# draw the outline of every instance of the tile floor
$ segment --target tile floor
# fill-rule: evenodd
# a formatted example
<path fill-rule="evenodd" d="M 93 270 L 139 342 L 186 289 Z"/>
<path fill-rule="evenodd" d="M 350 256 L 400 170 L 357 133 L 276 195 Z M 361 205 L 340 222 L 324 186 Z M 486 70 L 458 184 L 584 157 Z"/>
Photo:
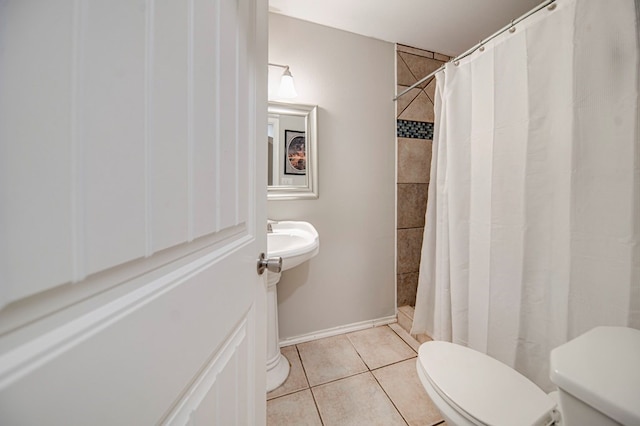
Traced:
<path fill-rule="evenodd" d="M 439 412 L 427 395 L 419 380 L 416 370 L 416 360 L 419 343 L 396 323 L 317 340 L 283 348 L 282 352 L 291 363 L 291 373 L 284 384 L 267 395 L 267 422 L 268 426 L 307 425 L 341 426 L 356 425 L 395 425 L 446 426 Z"/>

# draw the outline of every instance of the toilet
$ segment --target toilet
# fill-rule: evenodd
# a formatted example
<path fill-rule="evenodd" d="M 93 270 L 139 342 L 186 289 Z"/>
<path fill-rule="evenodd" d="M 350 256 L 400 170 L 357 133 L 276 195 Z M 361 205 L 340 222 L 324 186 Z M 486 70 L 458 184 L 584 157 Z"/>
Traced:
<path fill-rule="evenodd" d="M 450 426 L 490 425 L 495 426 L 546 426 L 551 425 L 574 426 L 640 425 L 640 330 L 623 327 L 598 327 L 550 351 L 550 378 L 559 390 L 547 394 L 528 379 L 503 363 L 470 348 L 448 342 L 434 341 L 420 345 L 417 363 L 418 375 L 426 391 Z"/>

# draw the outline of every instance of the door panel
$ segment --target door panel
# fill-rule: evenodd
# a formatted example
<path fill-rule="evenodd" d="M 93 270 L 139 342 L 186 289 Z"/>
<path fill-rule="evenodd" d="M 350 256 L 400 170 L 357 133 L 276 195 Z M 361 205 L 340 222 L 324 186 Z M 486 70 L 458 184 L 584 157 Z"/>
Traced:
<path fill-rule="evenodd" d="M 57 3 L 53 11 L 47 2 L 7 1 L 0 3 L 0 180 L 0 372 L 0 418 L 8 424 L 211 424 L 264 424 L 264 281 L 255 273 L 256 256 L 267 249 L 263 226 L 266 221 L 265 172 L 262 136 L 266 123 L 266 65 L 266 28 L 266 2 L 259 0 L 70 1 Z M 47 80 L 50 70 L 60 81 Z"/>
<path fill-rule="evenodd" d="M 233 276 L 240 268 L 247 267 L 238 254 L 249 247 L 242 241 L 238 248 L 223 257 L 214 252 L 171 273 L 162 276 L 143 287 L 22 346 L 0 358 L 0 411 L 7 424 L 82 424 L 93 418 L 92 424 L 150 424 L 158 422 L 164 413 L 186 394 L 191 380 L 196 379 L 234 331 L 240 329 L 246 335 L 247 322 L 251 320 L 252 300 L 246 284 L 220 279 L 221 275 Z"/>
<path fill-rule="evenodd" d="M 247 328 L 247 322 L 243 322 L 223 349 L 219 351 L 219 355 L 209 364 L 197 383 L 192 388 L 189 397 L 184 399 L 163 422 L 167 424 L 196 424 L 243 425 L 255 424 L 255 416 L 253 402 L 243 397 L 249 394 L 248 389 L 254 385 L 248 381 L 249 373 L 251 369 Z M 237 407 L 236 411 L 223 410 L 222 407 Z"/>
<path fill-rule="evenodd" d="M 231 47 L 238 44 L 238 33 L 235 29 L 237 25 L 237 6 L 235 0 L 220 0 L 220 5 L 224 19 L 220 21 L 221 47 L 221 56 L 223 60 L 220 66 L 220 86 L 221 98 L 225 99 L 234 97 L 238 87 L 238 51 Z M 238 104 L 222 105 L 220 110 L 221 136 L 220 151 L 220 173 L 224 183 L 220 185 L 221 197 L 232 204 L 237 204 L 236 196 L 238 167 L 236 162 L 237 146 L 233 141 L 237 141 L 237 136 Z M 227 210 L 220 213 L 220 227 L 233 226 L 236 222 L 235 212 Z"/>
<path fill-rule="evenodd" d="M 194 190 L 191 194 L 192 225 L 190 229 L 190 240 L 220 230 L 220 216 L 223 211 L 230 211 L 235 209 L 233 201 L 221 198 L 222 177 L 220 171 L 220 148 L 222 144 L 234 144 L 238 142 L 233 139 L 225 141 L 221 139 L 221 129 L 233 123 L 221 122 L 219 116 L 221 109 L 220 84 L 235 85 L 235 80 L 221 82 L 218 78 L 222 71 L 220 67 L 231 61 L 226 58 L 219 58 L 220 42 L 210 43 L 212 39 L 219 40 L 222 36 L 219 25 L 220 15 L 219 2 L 214 0 L 197 0 L 192 2 L 191 18 L 193 23 L 191 38 L 193 53 L 193 65 L 190 71 L 193 77 L 190 89 L 194 114 L 190 129 L 191 139 L 190 161 L 193 165 L 190 178 L 193 183 Z M 232 108 L 236 103 L 235 98 L 229 98 L 227 107 Z M 192 197 L 196 193 L 209 193 L 211 197 Z M 210 137 L 215 137 L 218 143 L 214 145 L 210 143 Z M 235 43 L 227 47 L 231 50 L 237 50 Z M 216 205 L 223 205 L 227 208 L 216 209 Z M 235 13 L 231 19 L 235 22 Z M 210 54 L 200 54 L 207 51 Z"/>
<path fill-rule="evenodd" d="M 148 164 L 149 203 L 148 207 L 151 211 L 151 251 L 156 252 L 187 241 L 188 237 L 188 200 L 189 188 L 187 179 L 189 167 L 188 152 L 185 148 L 185 138 L 188 133 L 188 79 L 188 53 L 189 15 L 188 2 L 163 1 L 155 3 L 153 13 L 149 13 L 150 20 L 147 30 L 147 37 L 150 41 L 151 47 L 147 54 L 151 66 L 147 82 L 150 92 L 150 96 L 146 118 L 148 133 L 146 141 L 150 156 Z"/>
<path fill-rule="evenodd" d="M 78 4 L 77 35 L 74 39 L 76 60 L 73 71 L 77 79 L 74 103 L 75 133 L 78 139 L 72 148 L 77 172 L 74 178 L 78 228 L 76 255 L 82 257 L 78 279 L 145 255 L 146 230 L 145 175 L 145 8 L 138 2 L 85 1 Z"/>
<path fill-rule="evenodd" d="M 0 307 L 9 302 L 66 282 L 72 274 L 72 264 L 69 257 L 73 247 L 71 223 L 72 211 L 68 190 L 72 169 L 70 156 L 58 156 L 56 161 L 50 161 L 61 152 L 69 152 L 71 116 L 70 104 L 72 51 L 69 47 L 61 49 L 73 37 L 73 15 L 70 11 L 71 2 L 41 2 L 37 11 L 19 2 L 0 2 Z M 48 259 L 46 264 L 35 269 L 30 262 L 34 258 Z"/>

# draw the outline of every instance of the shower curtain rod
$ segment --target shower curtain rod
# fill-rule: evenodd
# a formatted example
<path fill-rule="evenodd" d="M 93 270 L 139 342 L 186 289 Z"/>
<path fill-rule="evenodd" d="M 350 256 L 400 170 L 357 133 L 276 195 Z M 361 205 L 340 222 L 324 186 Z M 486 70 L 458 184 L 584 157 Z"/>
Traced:
<path fill-rule="evenodd" d="M 479 49 L 483 48 L 483 45 L 506 31 L 511 30 L 515 25 L 544 8 L 548 6 L 552 10 L 557 6 L 552 4 L 557 0 L 547 0 L 537 6 L 525 14 L 515 20 L 513 20 L 507 25 L 490 36 L 486 39 L 482 40 L 477 44 L 460 55 L 450 60 L 449 62 L 456 62 L 470 55 Z M 421 79 L 409 87 L 393 98 L 393 101 L 397 101 L 400 97 L 404 95 L 414 88 L 426 81 L 445 68 L 443 64 L 442 66 Z M 513 28 L 512 32 L 516 30 Z"/>

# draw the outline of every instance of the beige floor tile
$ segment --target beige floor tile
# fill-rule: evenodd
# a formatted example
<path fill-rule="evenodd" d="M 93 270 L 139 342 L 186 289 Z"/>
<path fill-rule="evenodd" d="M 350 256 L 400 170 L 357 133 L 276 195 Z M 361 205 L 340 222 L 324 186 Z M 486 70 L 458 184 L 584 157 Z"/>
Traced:
<path fill-rule="evenodd" d="M 296 346 L 289 346 L 281 349 L 282 354 L 288 359 L 291 368 L 290 369 L 289 375 L 284 383 L 280 386 L 267 394 L 267 398 L 268 400 L 273 398 L 292 393 L 309 387 L 298 353 Z"/>
<path fill-rule="evenodd" d="M 408 333 L 410 333 L 412 327 L 414 311 L 414 307 L 410 306 L 402 306 L 398 308 L 398 320 L 397 324 Z M 431 337 L 426 334 L 419 334 L 415 335 L 411 334 L 409 335 L 420 344 L 432 340 Z M 412 347 L 411 343 L 407 342 Z"/>
<path fill-rule="evenodd" d="M 386 393 L 393 402 L 404 418 L 410 426 L 429 426 L 434 425 L 442 421 L 442 417 L 438 409 L 429 398 L 418 377 L 416 369 L 416 359 L 406 361 L 385 367 L 372 372 Z"/>
<path fill-rule="evenodd" d="M 418 342 L 422 344 L 422 343 L 430 341 L 432 341 L 431 337 L 426 334 L 418 334 L 413 337 L 418 341 Z"/>
<path fill-rule="evenodd" d="M 313 397 L 310 390 L 306 389 L 298 392 L 267 401 L 267 426 L 296 426 L 307 425 L 311 426 L 322 425 Z"/>
<path fill-rule="evenodd" d="M 407 305 L 403 306 L 398 307 L 398 310 L 406 315 L 411 319 L 413 319 L 414 315 L 414 311 L 415 311 L 414 307 Z"/>
<path fill-rule="evenodd" d="M 412 319 L 407 316 L 406 314 L 401 311 L 398 311 L 397 317 L 398 321 L 397 324 L 399 325 L 408 332 L 410 331 L 412 324 Z"/>
<path fill-rule="evenodd" d="M 388 326 L 406 343 L 417 353 L 418 349 L 419 349 L 420 343 L 414 338 L 403 328 L 397 323 L 393 323 Z"/>
<path fill-rule="evenodd" d="M 384 426 L 407 425 L 370 372 L 361 374 L 323 385 L 313 388 L 312 391 L 317 403 L 324 426 L 377 425 Z"/>
<path fill-rule="evenodd" d="M 381 326 L 347 334 L 347 336 L 366 364 L 371 369 L 378 368 L 410 358 L 415 357 L 416 353 L 395 333 L 388 326 Z"/>
<path fill-rule="evenodd" d="M 314 386 L 350 376 L 367 371 L 367 368 L 345 334 L 304 343 L 297 345 L 302 362 L 310 385 Z"/>

